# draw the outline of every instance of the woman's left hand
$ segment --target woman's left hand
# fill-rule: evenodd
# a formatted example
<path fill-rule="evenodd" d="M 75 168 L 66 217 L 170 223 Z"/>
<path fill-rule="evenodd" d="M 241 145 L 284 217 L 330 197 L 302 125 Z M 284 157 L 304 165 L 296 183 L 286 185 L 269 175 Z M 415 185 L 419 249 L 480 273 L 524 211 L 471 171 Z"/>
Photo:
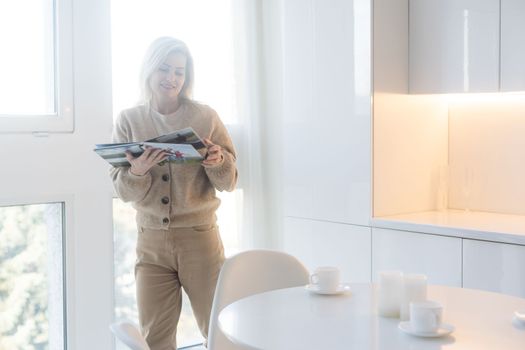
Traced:
<path fill-rule="evenodd" d="M 210 139 L 204 139 L 203 141 L 207 148 L 207 155 L 205 159 L 203 160 L 202 164 L 206 166 L 214 166 L 218 165 L 223 162 L 224 158 L 222 147 L 213 143 Z"/>

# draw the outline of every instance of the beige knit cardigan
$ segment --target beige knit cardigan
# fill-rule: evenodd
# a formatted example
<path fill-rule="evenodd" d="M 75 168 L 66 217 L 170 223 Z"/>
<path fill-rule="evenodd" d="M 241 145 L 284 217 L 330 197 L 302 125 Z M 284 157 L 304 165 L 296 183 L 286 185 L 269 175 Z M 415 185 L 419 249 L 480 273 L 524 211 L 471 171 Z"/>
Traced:
<path fill-rule="evenodd" d="M 186 100 L 172 115 L 163 115 L 155 111 L 147 104 L 122 111 L 115 123 L 113 134 L 113 142 L 128 142 L 143 141 L 187 127 L 192 127 L 201 138 L 209 138 L 213 143 L 221 146 L 225 157 L 221 163 L 213 167 L 205 166 L 199 163 L 191 164 L 178 164 L 170 163 L 154 166 L 144 177 L 131 174 L 130 167 L 113 167 L 110 172 L 116 192 L 123 201 L 130 202 L 137 211 L 136 221 L 139 227 L 155 229 L 166 229 L 176 227 L 189 227 L 216 223 L 215 212 L 221 202 L 216 196 L 215 189 L 222 191 L 232 191 L 235 187 L 237 179 L 236 158 L 234 147 L 229 134 L 215 111 L 209 106 Z"/>

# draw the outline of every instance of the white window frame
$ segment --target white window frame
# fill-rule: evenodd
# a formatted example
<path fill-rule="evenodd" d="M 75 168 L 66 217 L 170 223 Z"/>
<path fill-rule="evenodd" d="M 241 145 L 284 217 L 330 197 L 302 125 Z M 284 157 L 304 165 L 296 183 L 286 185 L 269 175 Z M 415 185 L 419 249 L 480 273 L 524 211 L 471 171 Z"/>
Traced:
<path fill-rule="evenodd" d="M 72 17 L 72 0 L 54 0 L 54 48 L 55 60 L 54 64 L 55 70 L 54 74 L 55 82 L 55 113 L 51 114 L 29 115 L 0 115 L 0 133 L 70 133 L 74 131 L 74 113 L 73 104 L 74 100 L 73 87 L 73 56 L 72 52 L 73 48 L 72 38 L 73 34 Z"/>

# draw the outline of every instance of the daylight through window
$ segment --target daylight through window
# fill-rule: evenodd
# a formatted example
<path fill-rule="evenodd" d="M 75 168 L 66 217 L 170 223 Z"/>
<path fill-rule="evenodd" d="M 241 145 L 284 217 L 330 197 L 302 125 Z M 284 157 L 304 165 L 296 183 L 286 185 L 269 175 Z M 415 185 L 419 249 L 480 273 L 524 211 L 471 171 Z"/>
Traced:
<path fill-rule="evenodd" d="M 50 203 L 16 206 L 0 207 L 0 349 L 64 349 L 64 308 L 65 302 L 64 293 L 63 234 L 63 203 Z"/>

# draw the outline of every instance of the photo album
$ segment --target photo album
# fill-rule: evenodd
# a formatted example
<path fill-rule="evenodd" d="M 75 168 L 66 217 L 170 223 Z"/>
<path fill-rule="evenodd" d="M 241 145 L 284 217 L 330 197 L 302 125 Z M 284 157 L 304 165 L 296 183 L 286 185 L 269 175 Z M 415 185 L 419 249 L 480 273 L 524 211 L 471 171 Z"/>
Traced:
<path fill-rule="evenodd" d="M 197 151 L 206 148 L 202 140 L 191 127 L 188 127 L 171 133 L 159 136 L 155 138 L 140 142 L 122 143 L 96 144 L 94 151 L 114 167 L 131 166 L 126 157 L 126 151 L 130 151 L 134 157 L 140 156 L 144 151 L 146 146 L 164 149 L 170 154 L 167 161 L 177 163 L 194 163 L 202 161 L 205 158 Z"/>

